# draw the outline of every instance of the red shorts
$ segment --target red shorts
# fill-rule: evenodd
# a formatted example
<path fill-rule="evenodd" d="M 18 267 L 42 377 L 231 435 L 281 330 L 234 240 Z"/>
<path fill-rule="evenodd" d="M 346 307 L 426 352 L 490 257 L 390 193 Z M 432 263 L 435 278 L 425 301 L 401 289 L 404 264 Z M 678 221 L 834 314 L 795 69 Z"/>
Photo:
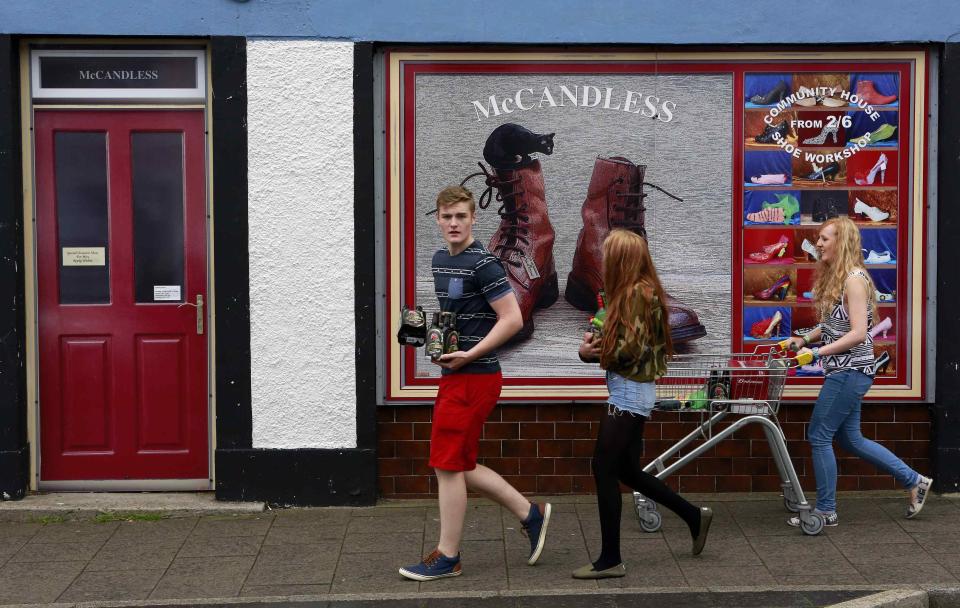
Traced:
<path fill-rule="evenodd" d="M 433 412 L 429 466 L 450 471 L 469 471 L 475 469 L 482 427 L 498 400 L 502 385 L 502 372 L 488 374 L 449 374 L 441 378 Z"/>

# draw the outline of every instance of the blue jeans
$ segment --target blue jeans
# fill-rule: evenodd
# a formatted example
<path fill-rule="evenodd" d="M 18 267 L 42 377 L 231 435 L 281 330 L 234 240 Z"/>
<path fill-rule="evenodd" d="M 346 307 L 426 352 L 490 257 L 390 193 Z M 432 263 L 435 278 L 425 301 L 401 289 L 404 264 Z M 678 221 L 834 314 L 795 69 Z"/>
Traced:
<path fill-rule="evenodd" d="M 817 485 L 817 510 L 826 513 L 833 513 L 836 509 L 837 466 L 832 444 L 835 437 L 844 450 L 866 460 L 878 468 L 891 474 L 904 488 L 914 487 L 919 479 L 919 475 L 886 448 L 861 436 L 861 400 L 872 384 L 873 378 L 859 371 L 847 370 L 827 375 L 815 405 L 807 433 L 812 449 L 812 459 Z"/>

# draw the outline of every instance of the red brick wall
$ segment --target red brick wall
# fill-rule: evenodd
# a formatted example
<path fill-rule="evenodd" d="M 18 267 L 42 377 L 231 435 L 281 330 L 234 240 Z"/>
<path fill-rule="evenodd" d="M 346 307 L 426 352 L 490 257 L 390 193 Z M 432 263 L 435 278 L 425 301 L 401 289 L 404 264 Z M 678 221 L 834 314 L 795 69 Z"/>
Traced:
<path fill-rule="evenodd" d="M 522 404 L 498 406 L 487 421 L 479 448 L 480 461 L 500 473 L 521 492 L 543 494 L 578 494 L 594 492 L 590 463 L 602 405 Z M 436 481 L 428 465 L 431 406 L 402 406 L 378 408 L 378 478 L 381 497 L 416 498 L 436 494 Z M 750 425 L 722 442 L 667 479 L 672 487 L 691 492 L 742 492 L 779 490 L 780 481 L 760 425 Z M 864 404 L 862 416 L 864 436 L 879 441 L 920 472 L 928 473 L 930 422 L 926 404 Z M 812 404 L 782 404 L 779 417 L 798 476 L 808 500 L 815 496 L 815 486 L 805 434 Z M 644 463 L 657 456 L 698 425 L 699 416 L 657 412 L 646 425 Z M 839 490 L 896 489 L 895 481 L 867 463 L 836 448 L 839 459 Z"/>

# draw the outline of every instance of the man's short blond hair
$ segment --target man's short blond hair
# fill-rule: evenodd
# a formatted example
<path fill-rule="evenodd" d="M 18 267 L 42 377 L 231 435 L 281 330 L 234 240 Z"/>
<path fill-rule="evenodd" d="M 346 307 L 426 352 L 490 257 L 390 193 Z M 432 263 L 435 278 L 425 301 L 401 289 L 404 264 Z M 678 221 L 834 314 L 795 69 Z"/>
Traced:
<path fill-rule="evenodd" d="M 440 191 L 437 197 L 436 205 L 436 209 L 439 214 L 441 208 L 460 203 L 468 203 L 471 214 L 475 212 L 476 204 L 473 195 L 471 191 L 461 186 L 449 186 Z"/>

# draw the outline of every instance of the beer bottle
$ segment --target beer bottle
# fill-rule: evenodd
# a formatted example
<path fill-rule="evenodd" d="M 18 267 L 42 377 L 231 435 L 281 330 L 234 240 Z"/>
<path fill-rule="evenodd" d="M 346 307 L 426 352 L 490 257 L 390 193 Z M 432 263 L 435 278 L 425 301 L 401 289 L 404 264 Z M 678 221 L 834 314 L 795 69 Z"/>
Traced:
<path fill-rule="evenodd" d="M 432 316 L 432 322 L 426 336 L 426 345 L 425 350 L 427 355 L 432 359 L 437 359 L 444 353 L 444 341 L 443 330 L 440 324 L 440 313 L 435 312 Z"/>
<path fill-rule="evenodd" d="M 446 320 L 444 335 L 444 353 L 448 354 L 459 351 L 459 333 L 456 327 L 456 313 L 450 313 Z"/>

